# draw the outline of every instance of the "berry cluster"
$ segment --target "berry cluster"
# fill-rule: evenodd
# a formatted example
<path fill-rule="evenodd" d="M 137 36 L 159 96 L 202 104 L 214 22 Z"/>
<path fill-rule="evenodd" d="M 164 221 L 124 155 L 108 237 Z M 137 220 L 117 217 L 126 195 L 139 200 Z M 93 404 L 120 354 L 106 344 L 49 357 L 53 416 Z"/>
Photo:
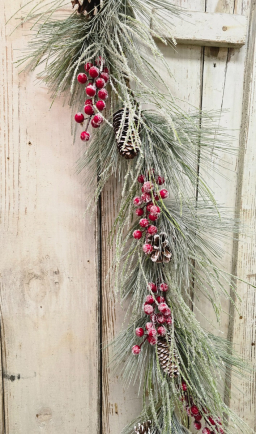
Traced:
<path fill-rule="evenodd" d="M 203 410 L 203 414 L 199 411 L 198 407 L 194 404 L 192 398 L 188 396 L 187 391 L 187 384 L 183 380 L 181 387 L 184 393 L 183 398 L 185 402 L 185 408 L 188 415 L 194 418 L 194 422 L 193 424 L 195 429 L 199 431 L 202 427 L 202 419 L 204 418 L 206 425 L 202 430 L 202 434 L 213 434 L 217 433 L 224 434 L 224 431 L 221 425 L 222 425 L 220 419 L 215 420 L 208 414 L 206 410 Z M 214 426 L 214 431 L 213 429 Z"/>
<path fill-rule="evenodd" d="M 157 343 L 157 336 L 165 336 L 167 326 L 172 324 L 171 311 L 165 299 L 165 294 L 168 290 L 168 285 L 164 282 L 157 284 L 152 282 L 148 284 L 148 288 L 150 292 L 146 297 L 144 305 L 144 312 L 150 316 L 150 322 L 147 322 L 144 329 L 140 327 L 136 329 L 135 333 L 138 337 L 142 337 L 145 335 L 143 342 L 139 345 L 134 345 L 132 349 L 132 354 L 137 355 L 140 353 L 142 344 L 147 340 L 149 344 L 154 345 Z M 166 323 L 166 327 L 162 325 Z"/>
<path fill-rule="evenodd" d="M 99 128 L 102 123 L 104 119 L 100 112 L 101 112 L 105 109 L 106 105 L 105 101 L 108 97 L 108 93 L 105 87 L 109 79 L 109 71 L 107 67 L 104 67 L 104 60 L 100 57 L 96 59 L 94 66 L 90 61 L 84 65 L 85 71 L 89 74 L 83 73 L 79 73 L 77 77 L 78 82 L 82 84 L 89 82 L 85 89 L 86 94 L 89 98 L 85 100 L 84 113 L 88 116 L 87 120 L 87 124 L 85 129 L 80 136 L 82 141 L 87 141 L 90 139 L 90 135 L 88 131 L 87 131 L 90 124 L 94 128 Z M 75 114 L 75 121 L 83 125 L 85 118 L 83 113 L 80 112 Z"/>
<path fill-rule="evenodd" d="M 156 222 L 159 217 L 161 213 L 160 207 L 156 204 L 160 199 L 164 199 L 168 197 L 168 192 L 166 189 L 162 189 L 157 192 L 155 190 L 155 185 L 153 181 L 160 186 L 164 184 L 165 180 L 162 176 L 155 176 L 154 171 L 152 171 L 151 176 L 152 180 L 148 180 L 145 175 L 139 175 L 138 180 L 139 184 L 143 184 L 141 188 L 142 193 L 141 196 L 137 196 L 133 199 L 133 203 L 136 208 L 136 215 L 143 218 L 140 219 L 139 224 L 142 229 L 138 229 L 133 232 L 133 237 L 138 240 L 142 238 L 143 232 L 150 235 L 155 235 L 158 231 L 157 226 L 151 223 Z M 145 243 L 143 246 L 144 253 L 149 254 L 152 252 L 153 248 L 151 244 Z"/>

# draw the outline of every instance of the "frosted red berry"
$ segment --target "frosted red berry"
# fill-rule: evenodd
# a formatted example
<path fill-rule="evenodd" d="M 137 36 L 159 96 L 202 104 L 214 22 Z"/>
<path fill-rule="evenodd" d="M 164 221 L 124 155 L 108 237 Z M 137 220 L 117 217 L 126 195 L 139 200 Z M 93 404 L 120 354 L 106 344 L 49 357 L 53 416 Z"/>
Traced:
<path fill-rule="evenodd" d="M 157 227 L 153 225 L 150 225 L 147 230 L 148 233 L 152 235 L 156 234 L 158 231 Z"/>
<path fill-rule="evenodd" d="M 106 83 L 107 83 L 109 79 L 109 74 L 107 72 L 103 72 L 100 74 L 100 78 L 102 78 L 105 82 Z"/>
<path fill-rule="evenodd" d="M 90 62 L 88 62 L 84 65 L 84 69 L 87 71 L 91 70 L 89 69 L 94 65 Z"/>
<path fill-rule="evenodd" d="M 169 325 L 173 324 L 172 323 L 172 318 L 171 317 L 167 317 L 165 322 Z"/>
<path fill-rule="evenodd" d="M 160 197 L 159 199 L 159 195 L 155 194 L 154 193 L 154 197 L 156 201 L 159 201 Z"/>
<path fill-rule="evenodd" d="M 144 212 L 143 208 L 137 208 L 136 211 L 137 216 L 141 216 L 145 213 Z"/>
<path fill-rule="evenodd" d="M 105 66 L 104 68 L 103 66 L 103 72 L 108 73 L 109 73 L 109 69 Z"/>
<path fill-rule="evenodd" d="M 140 230 L 135 230 L 133 233 L 133 237 L 136 239 L 140 239 L 142 236 L 142 231 Z"/>
<path fill-rule="evenodd" d="M 149 343 L 149 344 L 154 345 L 157 343 L 157 339 L 154 335 L 153 337 L 149 336 L 148 335 L 147 340 Z"/>
<path fill-rule="evenodd" d="M 106 100 L 108 98 L 108 94 L 107 90 L 103 88 L 104 89 L 100 89 L 98 92 L 98 98 L 104 100 Z"/>
<path fill-rule="evenodd" d="M 152 295 L 147 295 L 145 301 L 145 302 L 149 304 L 153 304 L 155 301 Z"/>
<path fill-rule="evenodd" d="M 106 103 L 102 100 L 98 100 L 96 104 L 96 106 L 99 111 L 103 111 L 105 109 L 106 105 Z"/>
<path fill-rule="evenodd" d="M 146 218 L 142 218 L 144 219 L 141 219 L 139 223 L 141 227 L 145 228 L 148 227 L 149 223 L 147 219 Z"/>
<path fill-rule="evenodd" d="M 85 104 L 84 110 L 85 114 L 89 115 L 90 116 L 91 116 L 95 113 L 92 105 L 88 104 L 86 106 Z"/>
<path fill-rule="evenodd" d="M 106 84 L 104 79 L 102 78 L 98 78 L 95 82 L 95 84 L 97 88 L 98 89 L 102 89 L 105 85 Z"/>
<path fill-rule="evenodd" d="M 159 314 L 158 316 L 157 314 L 157 322 L 160 324 L 164 324 L 166 321 L 166 317 L 165 319 L 164 315 Z"/>
<path fill-rule="evenodd" d="M 197 406 L 196 405 L 192 405 L 191 408 L 191 414 L 194 416 L 198 414 L 199 414 L 199 410 Z"/>
<path fill-rule="evenodd" d="M 81 140 L 84 141 L 89 141 L 90 137 L 90 133 L 86 131 L 83 131 L 80 136 Z"/>
<path fill-rule="evenodd" d="M 169 291 L 168 290 L 168 285 L 165 283 L 161 283 L 159 286 L 160 291 L 165 292 Z"/>
<path fill-rule="evenodd" d="M 93 66 L 89 69 L 89 73 L 90 77 L 95 78 L 99 76 L 99 69 L 97 67 Z"/>
<path fill-rule="evenodd" d="M 151 183 L 153 182 L 148 181 L 143 184 L 143 189 L 145 193 L 150 193 L 154 188 L 153 184 Z"/>
<path fill-rule="evenodd" d="M 85 104 L 86 105 L 92 105 L 93 103 L 92 99 L 86 99 Z"/>
<path fill-rule="evenodd" d="M 143 193 L 141 196 L 142 201 L 146 203 L 150 202 L 151 200 L 151 195 L 147 193 Z"/>
<path fill-rule="evenodd" d="M 137 179 L 139 183 L 143 184 L 145 180 L 145 176 L 143 175 L 139 175 Z"/>
<path fill-rule="evenodd" d="M 201 423 L 197 421 L 195 421 L 194 424 L 193 424 L 196 430 L 200 430 L 201 428 Z"/>
<path fill-rule="evenodd" d="M 148 304 L 144 304 L 144 312 L 148 315 L 152 314 L 154 310 L 152 305 Z"/>
<path fill-rule="evenodd" d="M 203 427 L 202 434 L 211 434 L 211 432 L 209 428 L 208 427 L 205 427 L 204 429 Z"/>
<path fill-rule="evenodd" d="M 83 113 L 79 112 L 77 114 L 76 112 L 74 119 L 75 117 L 75 121 L 78 123 L 82 123 L 84 121 L 84 117 Z"/>
<path fill-rule="evenodd" d="M 212 417 L 209 417 L 208 420 L 211 425 L 216 425 L 216 424 Z"/>
<path fill-rule="evenodd" d="M 156 181 L 158 185 L 160 185 L 164 184 L 165 180 L 163 177 L 159 176 L 157 176 Z"/>
<path fill-rule="evenodd" d="M 146 243 L 146 244 L 143 245 L 143 252 L 146 254 L 150 254 L 153 250 L 153 248 L 151 244 Z"/>
<path fill-rule="evenodd" d="M 84 73 L 79 73 L 77 77 L 78 82 L 82 84 L 86 83 L 88 79 L 86 74 Z"/>
<path fill-rule="evenodd" d="M 132 352 L 134 355 L 138 355 L 139 354 L 141 350 L 140 346 L 136 345 L 135 344 L 132 348 Z"/>
<path fill-rule="evenodd" d="M 158 215 L 155 215 L 150 213 L 148 217 L 151 221 L 156 221 L 158 217 Z"/>
<path fill-rule="evenodd" d="M 101 114 L 99 113 L 97 113 L 93 118 L 94 123 L 98 125 L 101 125 L 104 119 L 103 118 Z"/>
<path fill-rule="evenodd" d="M 149 283 L 148 284 L 148 289 L 152 291 L 154 293 L 158 292 L 157 291 L 157 285 L 155 283 L 151 282 Z"/>
<path fill-rule="evenodd" d="M 138 196 L 133 199 L 133 203 L 136 207 L 137 206 L 141 205 L 142 201 L 140 197 L 139 198 Z"/>
<path fill-rule="evenodd" d="M 196 421 L 200 421 L 202 418 L 202 416 L 199 412 L 198 414 L 194 416 L 194 417 Z"/>
<path fill-rule="evenodd" d="M 159 190 L 161 191 L 159 192 L 162 199 L 164 199 L 168 197 L 168 191 L 165 189 L 161 189 L 163 190 Z"/>
<path fill-rule="evenodd" d="M 157 335 L 157 332 L 155 328 L 153 327 L 151 327 L 148 331 L 148 335 L 149 337 L 153 337 Z"/>
<path fill-rule="evenodd" d="M 164 336 L 166 334 L 166 330 L 165 327 L 161 326 L 157 328 L 157 332 L 160 336 Z"/>
<path fill-rule="evenodd" d="M 167 304 L 163 302 L 164 303 L 160 303 L 158 306 L 158 310 L 162 313 L 164 314 L 167 310 L 168 308 Z"/>
<path fill-rule="evenodd" d="M 144 334 L 144 329 L 142 327 L 138 327 L 137 329 L 136 327 L 135 333 L 138 337 L 142 337 Z"/>
<path fill-rule="evenodd" d="M 96 92 L 96 89 L 94 85 L 90 84 L 89 84 L 86 88 L 85 90 L 87 95 L 91 97 L 95 96 Z"/>
<path fill-rule="evenodd" d="M 149 330 L 152 326 L 153 328 L 153 323 L 151 322 L 146 323 L 146 327 L 145 325 L 146 330 Z"/>
<path fill-rule="evenodd" d="M 157 296 L 156 299 L 158 303 L 162 303 L 166 301 L 165 300 L 163 296 Z"/>
<path fill-rule="evenodd" d="M 92 118 L 91 125 L 93 128 L 99 128 L 100 126 L 100 124 L 96 124 Z"/>
<path fill-rule="evenodd" d="M 150 212 L 152 215 L 156 215 L 160 214 L 161 210 L 160 209 L 157 205 L 152 205 L 150 211 Z"/>

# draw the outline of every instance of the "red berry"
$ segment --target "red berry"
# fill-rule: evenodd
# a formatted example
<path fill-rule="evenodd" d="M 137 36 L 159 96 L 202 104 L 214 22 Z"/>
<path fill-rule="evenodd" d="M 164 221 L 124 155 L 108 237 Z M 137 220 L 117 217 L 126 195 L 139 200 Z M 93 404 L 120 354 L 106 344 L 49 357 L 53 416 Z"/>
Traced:
<path fill-rule="evenodd" d="M 84 73 L 79 73 L 77 77 L 78 82 L 82 84 L 86 83 L 88 78 L 87 79 L 87 75 Z"/>
<path fill-rule="evenodd" d="M 102 56 L 98 56 L 95 61 L 95 64 L 98 66 L 100 66 L 104 64 L 105 62 L 104 58 Z"/>
<path fill-rule="evenodd" d="M 153 182 L 148 181 L 143 184 L 143 189 L 145 193 L 150 193 L 154 188 L 153 184 L 151 183 Z"/>
<path fill-rule="evenodd" d="M 146 228 L 149 224 L 148 220 L 146 218 L 142 218 L 144 219 L 141 219 L 139 223 L 141 227 Z"/>
<path fill-rule="evenodd" d="M 161 211 L 159 207 L 155 205 L 152 205 L 150 211 L 150 212 L 152 215 L 156 215 L 160 214 Z"/>
<path fill-rule="evenodd" d="M 182 382 L 182 389 L 183 391 L 187 391 L 187 384 L 184 382 Z"/>
<path fill-rule="evenodd" d="M 150 211 L 152 206 L 153 206 L 152 202 L 148 204 L 147 204 L 146 208 L 149 213 Z"/>
<path fill-rule="evenodd" d="M 84 110 L 85 114 L 89 115 L 90 116 L 91 116 L 95 113 L 93 107 L 94 106 L 87 104 L 89 105 L 85 105 Z"/>
<path fill-rule="evenodd" d="M 153 337 L 149 336 L 148 335 L 147 340 L 149 343 L 149 344 L 154 345 L 157 343 L 157 339 L 154 335 Z"/>
<path fill-rule="evenodd" d="M 158 185 L 160 185 L 164 184 L 165 180 L 163 177 L 159 176 L 157 176 L 156 181 Z"/>
<path fill-rule="evenodd" d="M 91 125 L 93 128 L 99 128 L 100 126 L 100 125 L 95 123 L 93 119 L 92 118 Z"/>
<path fill-rule="evenodd" d="M 197 406 L 196 405 L 192 405 L 191 408 L 191 413 L 194 417 L 195 416 L 199 414 L 199 410 Z"/>
<path fill-rule="evenodd" d="M 100 89 L 98 92 L 98 98 L 104 100 L 106 100 L 108 98 L 108 94 L 107 90 L 103 88 L 104 89 Z"/>
<path fill-rule="evenodd" d="M 98 78 L 95 83 L 97 88 L 100 89 L 102 89 L 105 85 L 106 84 L 103 78 Z"/>
<path fill-rule="evenodd" d="M 171 317 L 167 317 L 165 322 L 170 325 L 172 324 L 172 318 Z"/>
<path fill-rule="evenodd" d="M 136 207 L 137 206 L 141 205 L 142 201 L 140 197 L 139 198 L 138 196 L 133 199 L 133 203 Z"/>
<path fill-rule="evenodd" d="M 84 65 L 84 69 L 87 71 L 91 70 L 89 69 L 94 65 L 90 62 L 89 62 Z"/>
<path fill-rule="evenodd" d="M 141 350 L 140 346 L 136 345 L 135 344 L 132 348 L 132 352 L 134 355 L 138 355 L 139 354 Z"/>
<path fill-rule="evenodd" d="M 158 217 L 157 215 L 149 214 L 148 218 L 152 221 L 156 221 Z"/>
<path fill-rule="evenodd" d="M 85 105 L 93 105 L 93 103 L 92 99 L 88 99 L 85 101 Z"/>
<path fill-rule="evenodd" d="M 104 120 L 101 114 L 99 113 L 97 113 L 93 118 L 94 123 L 97 125 L 103 124 L 102 123 Z"/>
<path fill-rule="evenodd" d="M 166 189 L 162 189 L 161 191 L 160 189 L 160 195 L 162 199 L 164 199 L 168 197 L 168 191 Z"/>
<path fill-rule="evenodd" d="M 89 75 L 93 78 L 95 78 L 99 76 L 99 69 L 97 67 L 93 66 L 89 69 Z"/>
<path fill-rule="evenodd" d="M 165 327 L 161 326 L 159 328 L 158 326 L 157 332 L 160 336 L 164 336 L 166 334 L 166 330 Z"/>
<path fill-rule="evenodd" d="M 137 329 L 136 327 L 135 333 L 138 337 L 142 337 L 144 334 L 144 329 L 140 327 L 138 327 Z"/>
<path fill-rule="evenodd" d="M 161 283 L 159 286 L 160 291 L 164 292 L 168 291 L 168 285 L 165 283 Z"/>
<path fill-rule="evenodd" d="M 148 335 L 149 337 L 153 337 L 156 336 L 157 332 L 155 328 L 153 327 L 151 327 L 148 331 Z"/>
<path fill-rule="evenodd" d="M 195 421 L 194 424 L 193 424 L 196 430 L 200 430 L 201 428 L 201 423 L 197 421 Z"/>
<path fill-rule="evenodd" d="M 216 424 L 212 417 L 209 417 L 208 420 L 211 425 L 216 425 Z"/>
<path fill-rule="evenodd" d="M 141 196 L 142 201 L 146 203 L 150 202 L 151 200 L 151 195 L 147 193 L 143 193 Z"/>
<path fill-rule="evenodd" d="M 165 298 L 161 296 L 157 296 L 159 297 L 156 297 L 156 299 L 158 303 L 162 303 L 165 302 Z"/>
<path fill-rule="evenodd" d="M 106 105 L 104 101 L 100 100 L 98 102 L 97 100 L 96 106 L 99 111 L 101 111 L 105 109 Z"/>
<path fill-rule="evenodd" d="M 158 231 L 157 227 L 153 225 L 150 225 L 147 230 L 148 233 L 152 235 L 156 234 Z"/>
<path fill-rule="evenodd" d="M 209 428 L 207 427 L 206 427 L 202 430 L 202 434 L 210 434 L 211 432 Z"/>
<path fill-rule="evenodd" d="M 154 194 L 154 197 L 156 201 L 159 201 L 160 198 L 159 197 L 157 194 Z"/>
<path fill-rule="evenodd" d="M 202 418 L 202 416 L 199 412 L 198 414 L 194 416 L 194 417 L 196 421 L 200 421 Z"/>
<path fill-rule="evenodd" d="M 109 78 L 109 76 L 107 72 L 103 72 L 100 74 L 100 78 L 102 78 L 105 82 L 106 84 L 108 82 Z"/>
<path fill-rule="evenodd" d="M 135 230 L 133 233 L 133 237 L 136 239 L 140 239 L 142 236 L 142 231 L 140 230 Z"/>
<path fill-rule="evenodd" d="M 157 315 L 157 322 L 160 324 L 164 324 L 166 321 L 165 317 L 162 315 Z"/>
<path fill-rule="evenodd" d="M 153 328 L 153 323 L 151 322 L 146 323 L 146 327 L 145 325 L 146 330 L 149 330 L 152 326 Z"/>
<path fill-rule="evenodd" d="M 164 302 L 162 304 L 161 302 L 158 306 L 158 310 L 162 313 L 164 314 L 167 310 L 168 308 L 167 304 Z"/>
<path fill-rule="evenodd" d="M 137 216 L 141 216 L 145 213 L 144 212 L 143 208 L 137 208 L 136 211 Z"/>
<path fill-rule="evenodd" d="M 109 73 L 109 69 L 106 67 L 104 67 L 103 70 L 104 71 L 102 72 Z"/>
<path fill-rule="evenodd" d="M 148 315 L 152 314 L 154 310 L 152 305 L 148 304 L 144 304 L 144 312 Z"/>
<path fill-rule="evenodd" d="M 142 183 L 142 185 L 145 181 L 145 176 L 143 175 L 139 175 L 137 179 L 139 183 Z"/>
<path fill-rule="evenodd" d="M 90 135 L 89 132 L 85 131 L 83 131 L 80 136 L 81 140 L 84 141 L 88 141 L 90 139 Z"/>
<path fill-rule="evenodd" d="M 154 293 L 158 292 L 157 291 L 157 287 L 155 283 L 151 282 L 149 283 L 148 284 L 148 289 L 152 291 Z"/>
<path fill-rule="evenodd" d="M 152 295 L 147 295 L 146 298 L 146 303 L 151 304 L 153 304 L 155 300 L 154 299 Z"/>
<path fill-rule="evenodd" d="M 75 117 L 75 121 L 78 123 L 82 123 L 84 121 L 84 117 L 83 113 L 79 112 L 80 113 L 76 113 L 74 119 Z"/>
<path fill-rule="evenodd" d="M 143 252 L 146 254 L 150 254 L 153 250 L 153 248 L 151 244 L 146 243 L 146 244 L 143 245 Z"/>
<path fill-rule="evenodd" d="M 94 97 L 96 93 L 96 89 L 94 85 L 90 84 L 86 87 L 86 89 L 85 90 L 87 95 L 91 97 Z"/>

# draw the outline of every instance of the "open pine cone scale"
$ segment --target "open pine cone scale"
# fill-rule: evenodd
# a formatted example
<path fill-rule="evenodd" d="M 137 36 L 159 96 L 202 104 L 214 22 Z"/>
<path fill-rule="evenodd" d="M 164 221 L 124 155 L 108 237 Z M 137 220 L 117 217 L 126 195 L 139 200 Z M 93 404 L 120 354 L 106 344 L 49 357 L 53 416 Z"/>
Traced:
<path fill-rule="evenodd" d="M 151 425 L 151 421 L 149 419 L 147 422 L 141 423 L 143 424 L 138 423 L 138 425 L 134 427 L 134 433 L 137 434 L 149 434 L 151 433 L 150 429 Z"/>
<path fill-rule="evenodd" d="M 151 254 L 150 255 L 152 261 L 158 263 L 169 263 L 172 257 L 172 254 L 169 243 L 166 233 L 162 232 L 161 233 L 154 235 L 147 235 L 147 242 L 151 244 L 153 248 L 153 250 Z"/>
<path fill-rule="evenodd" d="M 91 18 L 96 15 L 102 6 L 103 2 L 102 0 L 73 0 L 71 1 L 73 9 L 77 6 L 76 10 L 78 14 L 85 15 L 89 17 L 87 18 Z"/>

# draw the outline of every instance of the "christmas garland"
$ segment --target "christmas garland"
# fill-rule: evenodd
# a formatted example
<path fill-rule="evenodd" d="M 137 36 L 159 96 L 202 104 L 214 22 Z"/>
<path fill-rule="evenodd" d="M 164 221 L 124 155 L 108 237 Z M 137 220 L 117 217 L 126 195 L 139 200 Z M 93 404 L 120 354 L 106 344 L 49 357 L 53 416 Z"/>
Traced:
<path fill-rule="evenodd" d="M 29 45 L 30 51 L 19 63 L 33 70 L 41 63 L 45 65 L 38 77 L 47 83 L 54 99 L 60 92 L 69 95 L 68 104 L 82 111 L 75 114 L 75 123 L 82 125 L 81 138 L 88 145 L 78 163 L 79 173 L 85 168 L 85 181 L 94 188 L 95 193 L 89 204 L 89 208 L 96 202 L 107 180 L 113 175 L 121 181 L 120 207 L 110 236 L 115 245 L 116 255 L 109 274 L 122 299 L 130 301 L 129 324 L 113 342 L 112 369 L 121 369 L 125 383 L 136 382 L 143 398 L 143 412 L 122 433 L 180 434 L 189 432 L 189 425 L 205 434 L 251 432 L 244 422 L 227 407 L 220 391 L 224 376 L 232 370 L 232 375 L 243 376 L 250 368 L 235 355 L 231 343 L 203 330 L 190 307 L 195 308 L 194 300 L 198 292 L 209 300 L 219 321 L 221 310 L 220 296 L 232 299 L 226 290 L 227 283 L 235 291 L 232 277 L 221 268 L 222 253 L 218 242 L 238 231 L 238 223 L 228 217 L 228 211 L 217 206 L 210 190 L 204 181 L 204 172 L 208 170 L 208 162 L 217 151 L 233 152 L 227 133 L 220 128 L 213 113 L 184 113 L 159 74 L 159 68 L 171 76 L 171 71 L 156 42 L 175 45 L 170 29 L 173 15 L 182 13 L 167 0 L 74 0 L 67 6 L 63 0 L 54 0 L 50 3 L 41 2 L 23 18 L 23 22 L 33 19 L 35 34 Z"/>

